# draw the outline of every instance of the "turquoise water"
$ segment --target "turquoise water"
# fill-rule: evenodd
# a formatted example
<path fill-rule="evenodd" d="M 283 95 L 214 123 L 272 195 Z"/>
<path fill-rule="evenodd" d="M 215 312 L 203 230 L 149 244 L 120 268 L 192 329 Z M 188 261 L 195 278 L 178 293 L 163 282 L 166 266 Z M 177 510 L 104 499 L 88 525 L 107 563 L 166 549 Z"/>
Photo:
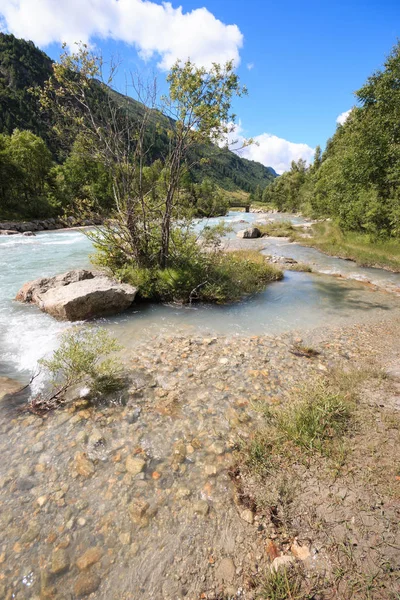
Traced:
<path fill-rule="evenodd" d="M 219 334 L 234 335 L 268 333 L 274 334 L 290 330 L 300 330 L 325 324 L 340 324 L 380 317 L 398 309 L 400 305 L 399 298 L 391 294 L 372 290 L 354 281 L 345 281 L 324 275 L 287 272 L 283 281 L 270 284 L 265 291 L 240 303 L 227 306 L 204 306 L 184 307 L 157 305 L 137 306 L 117 317 L 99 320 L 103 325 L 111 329 L 125 346 L 132 347 L 138 339 L 149 338 L 162 334 L 169 335 L 181 332 L 206 335 Z M 58 322 L 35 307 L 17 303 L 13 299 L 22 284 L 38 277 L 53 275 L 74 268 L 90 266 L 91 243 L 81 231 L 41 232 L 34 237 L 0 237 L 0 374 L 25 381 L 35 369 L 38 359 L 52 351 L 56 346 L 59 333 L 71 325 Z M 354 276 L 380 282 L 387 281 L 400 286 L 400 275 L 376 269 L 362 269 L 347 261 L 325 256 L 317 251 L 275 239 L 266 241 L 264 253 L 289 256 L 317 264 L 328 272 L 352 270 Z M 235 231 L 248 225 L 241 220 L 249 222 L 260 220 L 260 215 L 254 214 L 233 213 L 223 220 L 233 225 Z M 203 226 L 204 221 L 196 224 L 197 231 Z M 221 219 L 209 219 L 210 225 Z M 275 219 L 286 218 L 276 214 Z M 295 222 L 302 222 L 296 216 Z"/>

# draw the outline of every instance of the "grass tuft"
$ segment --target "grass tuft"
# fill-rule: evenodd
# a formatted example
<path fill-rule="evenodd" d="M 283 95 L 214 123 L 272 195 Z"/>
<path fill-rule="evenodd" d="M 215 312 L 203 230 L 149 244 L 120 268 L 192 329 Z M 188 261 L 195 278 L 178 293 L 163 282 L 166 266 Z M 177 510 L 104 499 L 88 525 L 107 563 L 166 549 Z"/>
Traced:
<path fill-rule="evenodd" d="M 259 596 L 260 599 L 271 600 L 302 600 L 306 597 L 301 594 L 302 580 L 301 576 L 293 569 L 279 569 L 278 571 L 274 570 L 269 573 L 260 587 Z"/>
<path fill-rule="evenodd" d="M 268 283 L 282 279 L 283 275 L 281 270 L 268 262 L 264 256 L 253 250 L 244 251 L 240 250 L 228 253 L 218 252 L 214 254 L 199 253 L 192 262 L 188 261 L 173 268 L 159 269 L 139 268 L 127 265 L 117 273 L 120 279 L 139 288 L 139 296 L 145 300 L 168 302 L 190 303 L 196 301 L 219 303 L 225 303 L 237 301 L 245 297 L 262 291 Z"/>
<path fill-rule="evenodd" d="M 311 273 L 312 269 L 310 265 L 303 263 L 297 263 L 293 264 L 285 265 L 285 269 L 291 271 L 302 272 L 306 272 Z"/>
<path fill-rule="evenodd" d="M 305 389 L 301 398 L 291 406 L 285 408 L 276 415 L 276 426 L 285 439 L 301 449 L 311 453 L 315 452 L 324 453 L 328 445 L 335 439 L 341 438 L 347 430 L 352 414 L 352 405 L 342 392 L 331 388 L 326 382 L 318 382 Z"/>
<path fill-rule="evenodd" d="M 263 412 L 265 426 L 256 432 L 251 441 L 247 443 L 243 449 L 245 462 L 252 471 L 262 476 L 270 475 L 278 470 L 295 456 L 297 460 L 308 459 L 316 454 L 322 455 L 329 458 L 334 458 L 338 452 L 342 454 L 342 441 L 352 422 L 355 403 L 354 396 L 337 382 L 321 379 L 303 387 L 299 394 L 283 407 L 277 408 L 264 407 Z"/>
<path fill-rule="evenodd" d="M 259 226 L 262 236 L 281 237 L 287 237 L 291 238 L 295 232 L 295 228 L 292 225 L 290 221 L 276 221 L 268 224 Z"/>

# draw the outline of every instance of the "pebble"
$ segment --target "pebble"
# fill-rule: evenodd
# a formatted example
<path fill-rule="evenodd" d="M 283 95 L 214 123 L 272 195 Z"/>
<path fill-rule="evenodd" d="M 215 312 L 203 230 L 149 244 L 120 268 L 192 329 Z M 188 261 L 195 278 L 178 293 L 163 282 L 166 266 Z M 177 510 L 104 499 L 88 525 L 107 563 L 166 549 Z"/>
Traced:
<path fill-rule="evenodd" d="M 205 471 L 206 475 L 211 476 L 213 476 L 217 474 L 217 467 L 214 465 L 206 465 L 205 467 Z"/>
<path fill-rule="evenodd" d="M 215 579 L 217 584 L 221 585 L 225 584 L 229 584 L 233 582 L 235 578 L 236 570 L 235 564 L 231 558 L 223 558 L 220 562 L 218 566 L 215 571 Z"/>
<path fill-rule="evenodd" d="M 125 465 L 127 472 L 133 476 L 137 475 L 142 472 L 146 465 L 146 461 L 140 458 L 131 456 L 128 456 Z"/>
<path fill-rule="evenodd" d="M 122 545 L 129 545 L 131 542 L 131 536 L 130 532 L 126 532 L 128 533 L 123 533 L 119 534 L 119 539 Z"/>
<path fill-rule="evenodd" d="M 57 549 L 52 553 L 51 564 L 51 572 L 58 575 L 68 571 L 70 565 L 70 561 L 69 557 L 67 553 L 64 549 Z"/>
<path fill-rule="evenodd" d="M 74 463 L 75 469 L 78 474 L 85 478 L 92 476 L 95 472 L 95 468 L 93 462 L 89 460 L 85 453 L 79 452 L 75 454 Z"/>
<path fill-rule="evenodd" d="M 134 523 L 139 523 L 141 519 L 145 516 L 146 513 L 149 508 L 149 503 L 142 499 L 139 499 L 132 501 L 128 508 L 131 518 Z"/>
<path fill-rule="evenodd" d="M 215 453 L 213 454 L 219 455 L 223 454 L 225 451 L 225 444 L 221 442 L 214 442 L 209 448 L 210 452 Z"/>
<path fill-rule="evenodd" d="M 192 492 L 191 491 L 190 489 L 186 488 L 179 488 L 176 493 L 175 497 L 177 498 L 175 499 L 181 499 L 190 497 Z"/>
<path fill-rule="evenodd" d="M 196 501 L 193 505 L 193 510 L 196 514 L 200 514 L 204 516 L 208 515 L 209 510 L 209 506 L 208 502 L 204 500 Z"/>
<path fill-rule="evenodd" d="M 83 597 L 93 593 L 99 588 L 101 581 L 100 577 L 98 575 L 91 573 L 81 573 L 77 578 L 74 585 L 74 593 L 77 598 Z"/>
<path fill-rule="evenodd" d="M 30 448 L 31 452 L 36 453 L 38 453 L 43 452 L 44 448 L 44 446 L 43 442 L 38 442 L 35 444 Z"/>
<path fill-rule="evenodd" d="M 310 556 L 311 555 L 310 551 L 308 547 L 304 545 L 299 545 L 297 541 L 295 540 L 291 546 L 290 550 L 291 550 L 292 554 L 298 559 L 303 561 L 307 560 Z"/>
<path fill-rule="evenodd" d="M 82 555 L 77 559 L 76 564 L 79 570 L 85 570 L 90 566 L 98 562 L 103 556 L 103 552 L 101 548 L 97 547 L 90 548 Z"/>
<path fill-rule="evenodd" d="M 247 509 L 246 509 L 242 511 L 240 515 L 241 519 L 250 524 L 253 524 L 254 522 L 254 514 L 251 510 Z"/>
<path fill-rule="evenodd" d="M 270 567 L 271 572 L 276 572 L 280 569 L 282 568 L 286 568 L 295 562 L 296 559 L 292 556 L 286 555 L 282 556 L 280 556 L 275 558 L 272 563 Z"/>

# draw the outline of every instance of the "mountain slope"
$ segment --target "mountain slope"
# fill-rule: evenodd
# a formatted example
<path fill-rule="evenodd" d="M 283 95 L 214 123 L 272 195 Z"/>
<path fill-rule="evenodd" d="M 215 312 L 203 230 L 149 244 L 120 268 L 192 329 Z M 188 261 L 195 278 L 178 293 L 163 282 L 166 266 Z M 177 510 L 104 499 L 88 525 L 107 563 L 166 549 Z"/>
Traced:
<path fill-rule="evenodd" d="M 60 150 L 54 142 L 49 125 L 38 108 L 36 100 L 28 90 L 32 87 L 40 86 L 49 78 L 52 68 L 52 60 L 32 43 L 16 38 L 12 35 L 0 33 L 0 133 L 11 134 L 15 128 L 28 129 L 45 139 L 56 157 L 60 157 Z M 209 161 L 193 168 L 191 174 L 194 181 L 199 182 L 205 177 L 209 177 L 225 190 L 241 189 L 247 192 L 254 191 L 258 185 L 263 190 L 277 175 L 271 167 L 265 167 L 259 163 L 242 158 L 229 150 L 212 147 L 212 151 L 208 148 L 204 148 L 197 152 L 199 158 L 210 157 Z M 156 159 L 168 139 L 159 133 L 152 158 Z M 130 97 L 129 101 L 133 119 L 140 114 L 141 104 Z M 168 119 L 163 115 L 155 110 L 155 122 Z"/>

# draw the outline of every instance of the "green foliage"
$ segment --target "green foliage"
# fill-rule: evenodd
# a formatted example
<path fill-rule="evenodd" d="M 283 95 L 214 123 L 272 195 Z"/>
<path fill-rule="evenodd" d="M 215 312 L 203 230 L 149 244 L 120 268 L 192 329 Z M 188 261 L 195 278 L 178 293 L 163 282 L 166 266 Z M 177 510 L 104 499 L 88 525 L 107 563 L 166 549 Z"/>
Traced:
<path fill-rule="evenodd" d="M 306 162 L 300 158 L 298 162 L 292 161 L 291 169 L 276 179 L 271 185 L 266 187 L 263 194 L 263 202 L 274 204 L 280 211 L 293 212 L 299 210 L 303 201 L 299 196 L 301 190 L 306 180 L 307 172 Z"/>
<path fill-rule="evenodd" d="M 109 356 L 122 348 L 110 334 L 104 329 L 77 327 L 65 331 L 61 337 L 61 343 L 50 359 L 43 359 L 39 362 L 51 376 L 54 387 L 64 390 L 79 383 L 86 382 L 91 385 L 92 391 L 100 392 L 111 391 L 121 386 L 121 370 L 118 360 Z"/>
<path fill-rule="evenodd" d="M 315 247 L 325 253 L 343 258 L 354 260 L 359 266 L 376 267 L 381 267 L 396 271 L 400 271 L 400 241 L 396 238 L 390 237 L 376 239 L 375 235 L 350 231 L 342 231 L 337 224 L 330 222 L 324 222 L 313 225 L 311 238 L 301 238 L 301 244 Z"/>
<path fill-rule="evenodd" d="M 15 128 L 28 129 L 37 135 L 42 136 L 48 142 L 49 127 L 44 116 L 41 116 L 36 98 L 29 91 L 30 87 L 41 86 L 51 73 L 52 61 L 45 53 L 41 51 L 31 42 L 20 40 L 9 34 L 0 33 L 0 133 L 11 135 Z"/>
<path fill-rule="evenodd" d="M 326 149 L 322 155 L 317 147 L 313 166 L 306 168 L 299 168 L 294 165 L 265 190 L 264 199 L 271 202 L 281 210 L 299 210 L 315 216 L 328 216 L 336 219 L 341 228 L 348 231 L 367 232 L 376 239 L 400 236 L 400 88 L 398 84 L 400 76 L 400 43 L 397 43 L 384 64 L 384 68 L 371 76 L 363 87 L 356 92 L 357 106 L 353 108 L 347 121 L 338 127 L 332 139 L 328 141 Z"/>
<path fill-rule="evenodd" d="M 168 302 L 172 301 L 186 303 L 195 301 L 223 303 L 236 301 L 246 296 L 262 291 L 268 283 L 282 278 L 282 272 L 269 264 L 262 255 L 254 251 L 238 251 L 225 254 L 221 252 L 201 251 L 194 237 L 187 240 L 179 255 L 178 252 L 174 259 L 173 267 L 145 269 L 132 265 L 127 265 L 116 273 L 122 280 L 139 288 L 139 295 L 142 299 Z"/>
<path fill-rule="evenodd" d="M 196 217 L 207 217 L 222 216 L 226 214 L 229 208 L 229 202 L 222 192 L 212 180 L 206 177 L 200 184 L 193 183 L 189 180 L 180 185 L 187 193 L 188 202 L 193 206 L 193 210 Z"/>
<path fill-rule="evenodd" d="M 38 91 L 53 74 L 67 76 L 73 81 L 72 71 L 82 68 L 82 63 L 70 61 L 71 72 L 67 73 L 55 65 L 49 57 L 29 42 L 17 39 L 12 35 L 0 33 L 0 132 L 10 137 L 16 128 L 29 131 L 43 139 L 56 165 L 49 172 L 44 186 L 25 189 L 26 194 L 21 193 L 22 182 L 25 176 L 8 156 L 4 155 L 2 142 L 0 140 L 0 218 L 38 218 L 81 210 L 86 213 L 90 210 L 108 214 L 115 205 L 115 199 L 112 188 L 112 172 L 94 152 L 88 153 L 89 138 L 83 126 L 78 129 L 79 135 L 68 130 L 65 118 L 63 123 L 54 118 L 54 113 L 49 105 L 41 110 Z M 221 148 L 204 139 L 188 152 L 185 168 L 189 172 L 192 183 L 201 184 L 206 178 L 223 189 L 232 191 L 238 189 L 248 192 L 255 190 L 258 185 L 263 189 L 277 174 L 260 164 L 239 157 L 225 148 Z M 89 78 L 87 90 L 96 105 L 96 114 L 104 113 L 105 108 L 114 103 L 127 117 L 130 128 L 138 130 L 142 122 L 145 109 L 141 103 Z M 173 119 L 152 108 L 147 124 L 144 140 L 146 151 L 143 164 L 147 167 L 168 154 L 171 140 L 169 134 L 175 127 Z M 223 206 L 220 201 L 202 199 L 199 213 L 222 214 Z M 231 73 L 226 80 L 227 86 L 234 84 L 235 74 Z M 93 63 L 84 73 L 96 76 Z M 219 87 L 216 94 L 224 94 L 227 88 Z M 203 108 L 197 107 L 199 117 L 205 105 L 203 101 Z M 215 72 L 214 83 L 219 78 Z M 203 131 L 206 122 L 203 118 Z"/>
<path fill-rule="evenodd" d="M 52 169 L 53 163 L 51 154 L 42 138 L 35 135 L 29 131 L 21 131 L 17 129 L 9 136 L 0 134 L 0 218 L 16 215 L 22 215 L 26 217 L 40 216 L 51 216 L 56 211 L 49 198 L 49 193 L 52 186 Z"/>
<path fill-rule="evenodd" d="M 71 151 L 62 165 L 57 165 L 53 172 L 53 193 L 63 211 L 70 214 L 84 210 L 89 213 L 110 213 L 113 207 L 113 200 L 112 183 L 109 171 L 102 162 L 92 157 L 87 147 L 88 142 L 83 136 L 78 134 Z"/>

